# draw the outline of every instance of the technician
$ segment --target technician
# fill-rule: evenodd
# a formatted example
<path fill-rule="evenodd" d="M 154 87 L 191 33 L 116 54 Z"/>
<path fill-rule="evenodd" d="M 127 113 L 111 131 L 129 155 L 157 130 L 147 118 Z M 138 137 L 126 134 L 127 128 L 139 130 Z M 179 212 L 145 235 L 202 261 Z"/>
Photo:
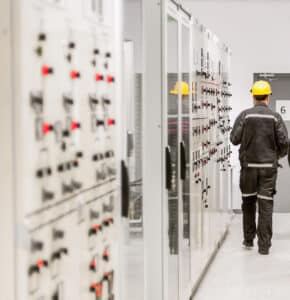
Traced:
<path fill-rule="evenodd" d="M 271 246 L 272 232 L 273 198 L 276 192 L 276 187 L 278 160 L 287 155 L 288 149 L 288 134 L 286 126 L 281 117 L 278 113 L 272 111 L 268 106 L 272 92 L 270 84 L 266 81 L 256 81 L 253 86 L 251 92 L 253 96 L 254 103 L 254 107 L 246 110 L 241 113 L 236 120 L 231 135 L 231 142 L 235 145 L 240 145 L 239 155 L 241 167 L 240 180 L 240 187 L 242 195 L 243 226 L 244 240 L 243 245 L 248 249 L 254 246 L 253 242 L 257 233 L 258 239 L 259 254 L 267 255 Z M 256 202 L 258 202 L 259 211 L 258 226 L 256 226 Z"/>

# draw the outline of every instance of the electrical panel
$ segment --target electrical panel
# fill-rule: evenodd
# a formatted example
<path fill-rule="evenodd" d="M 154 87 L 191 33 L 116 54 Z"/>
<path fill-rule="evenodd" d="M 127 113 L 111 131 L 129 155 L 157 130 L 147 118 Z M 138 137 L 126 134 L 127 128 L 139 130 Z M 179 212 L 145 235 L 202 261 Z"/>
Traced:
<path fill-rule="evenodd" d="M 164 193 L 168 208 L 168 226 L 163 234 L 168 234 L 168 300 L 183 299 L 189 299 L 198 285 L 207 266 L 224 238 L 232 216 L 231 197 L 232 180 L 231 151 L 229 136 L 231 129 L 230 117 L 231 107 L 231 86 L 230 69 L 231 51 L 217 36 L 199 22 L 180 4 L 172 0 L 167 0 L 165 6 L 164 43 L 163 54 L 165 63 L 163 69 L 166 76 L 164 91 L 164 140 L 165 184 L 166 189 Z M 174 278 L 172 274 L 178 273 Z"/>
<path fill-rule="evenodd" d="M 193 181 L 192 191 L 198 190 L 203 212 L 203 219 L 200 225 L 202 237 L 199 242 L 202 247 L 202 243 L 209 243 L 206 246 L 210 248 L 217 244 L 228 223 L 228 214 L 231 208 L 230 201 L 230 194 L 231 166 L 230 162 L 231 150 L 229 140 L 229 133 L 231 129 L 230 122 L 230 115 L 231 107 L 229 102 L 231 95 L 230 88 L 231 84 L 229 75 L 230 51 L 213 33 L 200 24 L 195 24 L 194 35 L 193 40 L 197 42 L 194 47 L 197 54 L 196 63 L 196 74 L 194 74 L 195 84 L 196 90 L 193 97 L 192 114 L 192 169 Z"/>
<path fill-rule="evenodd" d="M 1 210 L 5 210 L 5 205 L 14 204 L 15 249 L 10 250 L 15 253 L 15 288 L 14 300 L 67 300 L 118 299 L 116 278 L 118 262 L 117 240 L 118 236 L 117 223 L 120 212 L 119 204 L 118 153 L 117 132 L 119 124 L 118 109 L 119 98 L 117 94 L 119 54 L 118 52 L 119 30 L 118 22 L 121 11 L 117 9 L 117 0 L 93 0 L 87 1 L 49 0 L 7 1 L 6 10 L 1 11 L 0 15 L 11 15 L 9 32 L 11 43 L 0 48 L 11 47 L 11 61 L 7 62 L 13 67 L 10 85 L 12 109 L 11 113 L 13 132 L 13 197 L 1 205 Z M 1 171 L 1 179 L 5 176 Z"/>

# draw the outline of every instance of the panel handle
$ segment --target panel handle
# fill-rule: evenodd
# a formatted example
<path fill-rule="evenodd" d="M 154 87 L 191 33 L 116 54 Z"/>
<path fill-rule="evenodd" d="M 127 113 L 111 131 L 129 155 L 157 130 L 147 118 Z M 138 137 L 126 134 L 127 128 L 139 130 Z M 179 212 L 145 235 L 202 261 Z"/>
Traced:
<path fill-rule="evenodd" d="M 171 190 L 172 188 L 172 161 L 170 148 L 168 145 L 165 150 L 166 160 L 166 188 L 167 190 Z"/>
<path fill-rule="evenodd" d="M 129 174 L 128 169 L 123 159 L 121 162 L 121 202 L 122 208 L 121 206 L 122 213 L 122 217 L 127 218 L 129 217 L 129 211 L 130 191 L 130 187 Z"/>
<path fill-rule="evenodd" d="M 185 180 L 186 178 L 186 151 L 184 142 L 182 142 L 184 141 L 180 142 L 180 176 L 181 180 Z"/>

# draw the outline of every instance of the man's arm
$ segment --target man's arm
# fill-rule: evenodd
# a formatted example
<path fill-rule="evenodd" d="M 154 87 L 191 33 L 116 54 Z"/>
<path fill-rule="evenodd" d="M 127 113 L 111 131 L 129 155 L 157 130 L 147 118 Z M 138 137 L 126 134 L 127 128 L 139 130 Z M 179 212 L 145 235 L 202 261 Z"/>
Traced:
<path fill-rule="evenodd" d="M 238 117 L 235 122 L 233 128 L 231 132 L 230 139 L 233 145 L 238 145 L 241 143 L 243 131 L 245 118 L 245 114 L 243 111 Z"/>
<path fill-rule="evenodd" d="M 289 141 L 287 128 L 282 118 L 278 113 L 277 116 L 277 122 L 275 123 L 276 139 L 278 153 L 278 157 L 279 159 L 287 155 L 288 153 Z"/>

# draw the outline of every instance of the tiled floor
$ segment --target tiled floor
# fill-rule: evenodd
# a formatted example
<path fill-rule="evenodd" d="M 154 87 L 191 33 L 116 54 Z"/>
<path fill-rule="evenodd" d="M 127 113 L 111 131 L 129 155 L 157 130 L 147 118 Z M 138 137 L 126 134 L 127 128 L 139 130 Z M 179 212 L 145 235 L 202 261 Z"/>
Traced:
<path fill-rule="evenodd" d="M 244 250 L 241 246 L 242 237 L 241 228 L 241 216 L 237 216 L 234 221 L 227 239 L 224 245 L 218 254 L 194 299 L 195 300 L 284 300 L 290 299 L 290 214 L 276 214 L 274 218 L 274 232 L 273 245 L 270 256 L 262 256 L 257 253 L 257 247 L 251 251 Z"/>

